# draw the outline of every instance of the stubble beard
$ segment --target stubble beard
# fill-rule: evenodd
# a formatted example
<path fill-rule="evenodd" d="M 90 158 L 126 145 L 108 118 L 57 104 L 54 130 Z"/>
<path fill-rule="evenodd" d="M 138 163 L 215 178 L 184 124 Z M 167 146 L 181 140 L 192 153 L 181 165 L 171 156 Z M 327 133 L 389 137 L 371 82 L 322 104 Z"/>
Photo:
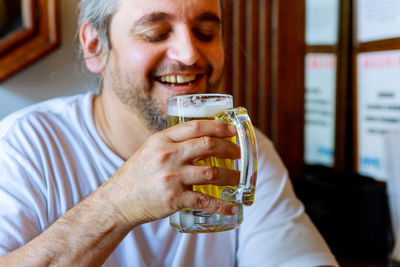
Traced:
<path fill-rule="evenodd" d="M 109 75 L 112 87 L 115 94 L 123 104 L 127 107 L 129 111 L 140 115 L 147 128 L 151 131 L 160 131 L 167 128 L 167 116 L 166 111 L 163 110 L 162 105 L 158 100 L 151 96 L 151 83 L 146 81 L 134 81 L 129 75 L 125 73 L 118 67 L 113 70 L 109 71 Z M 212 82 L 207 78 L 207 84 L 208 92 L 216 92 L 222 78 L 222 70 L 221 72 L 216 80 Z"/>
<path fill-rule="evenodd" d="M 145 125 L 150 131 L 159 131 L 167 127 L 167 118 L 166 114 L 161 107 L 162 107 L 158 100 L 153 98 L 150 93 L 151 85 L 145 82 L 135 81 L 126 74 L 120 68 L 116 67 L 109 71 L 108 74 L 112 88 L 115 94 L 124 106 L 131 112 L 135 114 L 139 114 Z"/>

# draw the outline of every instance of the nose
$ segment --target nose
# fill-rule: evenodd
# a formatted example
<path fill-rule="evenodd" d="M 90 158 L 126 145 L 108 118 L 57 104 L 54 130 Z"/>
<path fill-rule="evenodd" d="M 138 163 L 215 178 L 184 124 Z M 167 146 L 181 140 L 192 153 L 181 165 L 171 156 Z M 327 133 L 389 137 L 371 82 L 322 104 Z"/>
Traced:
<path fill-rule="evenodd" d="M 193 65 L 199 58 L 199 54 L 195 38 L 190 30 L 186 27 L 182 27 L 180 30 L 175 32 L 176 38 L 173 38 L 172 43 L 168 50 L 168 57 L 173 60 L 178 61 L 186 65 Z"/>

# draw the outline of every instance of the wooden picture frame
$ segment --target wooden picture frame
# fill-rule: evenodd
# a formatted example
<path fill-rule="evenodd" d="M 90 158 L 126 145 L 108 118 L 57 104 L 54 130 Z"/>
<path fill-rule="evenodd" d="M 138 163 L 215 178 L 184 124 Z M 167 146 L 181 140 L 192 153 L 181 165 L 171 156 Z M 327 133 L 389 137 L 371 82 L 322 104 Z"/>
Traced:
<path fill-rule="evenodd" d="M 4 54 L 8 51 L 14 46 L 23 41 L 27 39 L 34 34 L 35 27 L 34 10 L 34 0 L 22 0 L 21 3 L 22 27 L 14 30 L 10 32 L 0 39 L 0 55 Z"/>
<path fill-rule="evenodd" d="M 23 69 L 25 67 L 33 63 L 54 49 L 59 45 L 59 27 L 57 9 L 57 0 L 21 0 L 22 23 L 22 27 L 15 29 L 8 33 L 0 39 L 0 82 Z"/>

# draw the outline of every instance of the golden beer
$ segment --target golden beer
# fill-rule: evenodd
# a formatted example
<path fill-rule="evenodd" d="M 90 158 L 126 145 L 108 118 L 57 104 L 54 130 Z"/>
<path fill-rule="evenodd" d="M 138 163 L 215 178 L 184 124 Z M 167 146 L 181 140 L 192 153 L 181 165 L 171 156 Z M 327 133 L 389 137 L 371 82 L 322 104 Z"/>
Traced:
<path fill-rule="evenodd" d="M 194 162 L 193 164 L 199 166 L 212 166 L 225 168 L 234 170 L 235 168 L 234 160 L 229 159 L 225 159 L 214 157 L 210 157 L 206 159 Z M 222 199 L 222 191 L 228 186 L 204 185 L 193 185 L 193 191 L 201 192 L 202 193 L 207 194 L 216 198 Z M 194 120 L 213 120 L 215 117 L 188 117 L 168 116 L 168 127 L 171 127 L 180 123 L 189 121 Z M 229 138 L 231 142 L 236 143 L 236 139 L 237 138 L 233 137 Z M 229 186 L 231 189 L 235 190 L 235 187 Z"/>

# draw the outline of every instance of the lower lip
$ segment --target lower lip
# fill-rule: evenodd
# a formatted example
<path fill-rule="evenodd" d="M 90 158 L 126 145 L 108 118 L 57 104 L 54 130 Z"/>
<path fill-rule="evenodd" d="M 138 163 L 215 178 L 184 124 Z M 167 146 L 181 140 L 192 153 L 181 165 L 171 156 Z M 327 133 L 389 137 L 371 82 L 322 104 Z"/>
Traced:
<path fill-rule="evenodd" d="M 197 88 L 204 78 L 204 75 L 201 75 L 195 82 L 190 85 L 172 86 L 167 85 L 162 83 L 158 81 L 155 82 L 157 82 L 166 88 L 171 91 L 183 93 L 184 92 L 188 92 L 193 91 Z"/>

